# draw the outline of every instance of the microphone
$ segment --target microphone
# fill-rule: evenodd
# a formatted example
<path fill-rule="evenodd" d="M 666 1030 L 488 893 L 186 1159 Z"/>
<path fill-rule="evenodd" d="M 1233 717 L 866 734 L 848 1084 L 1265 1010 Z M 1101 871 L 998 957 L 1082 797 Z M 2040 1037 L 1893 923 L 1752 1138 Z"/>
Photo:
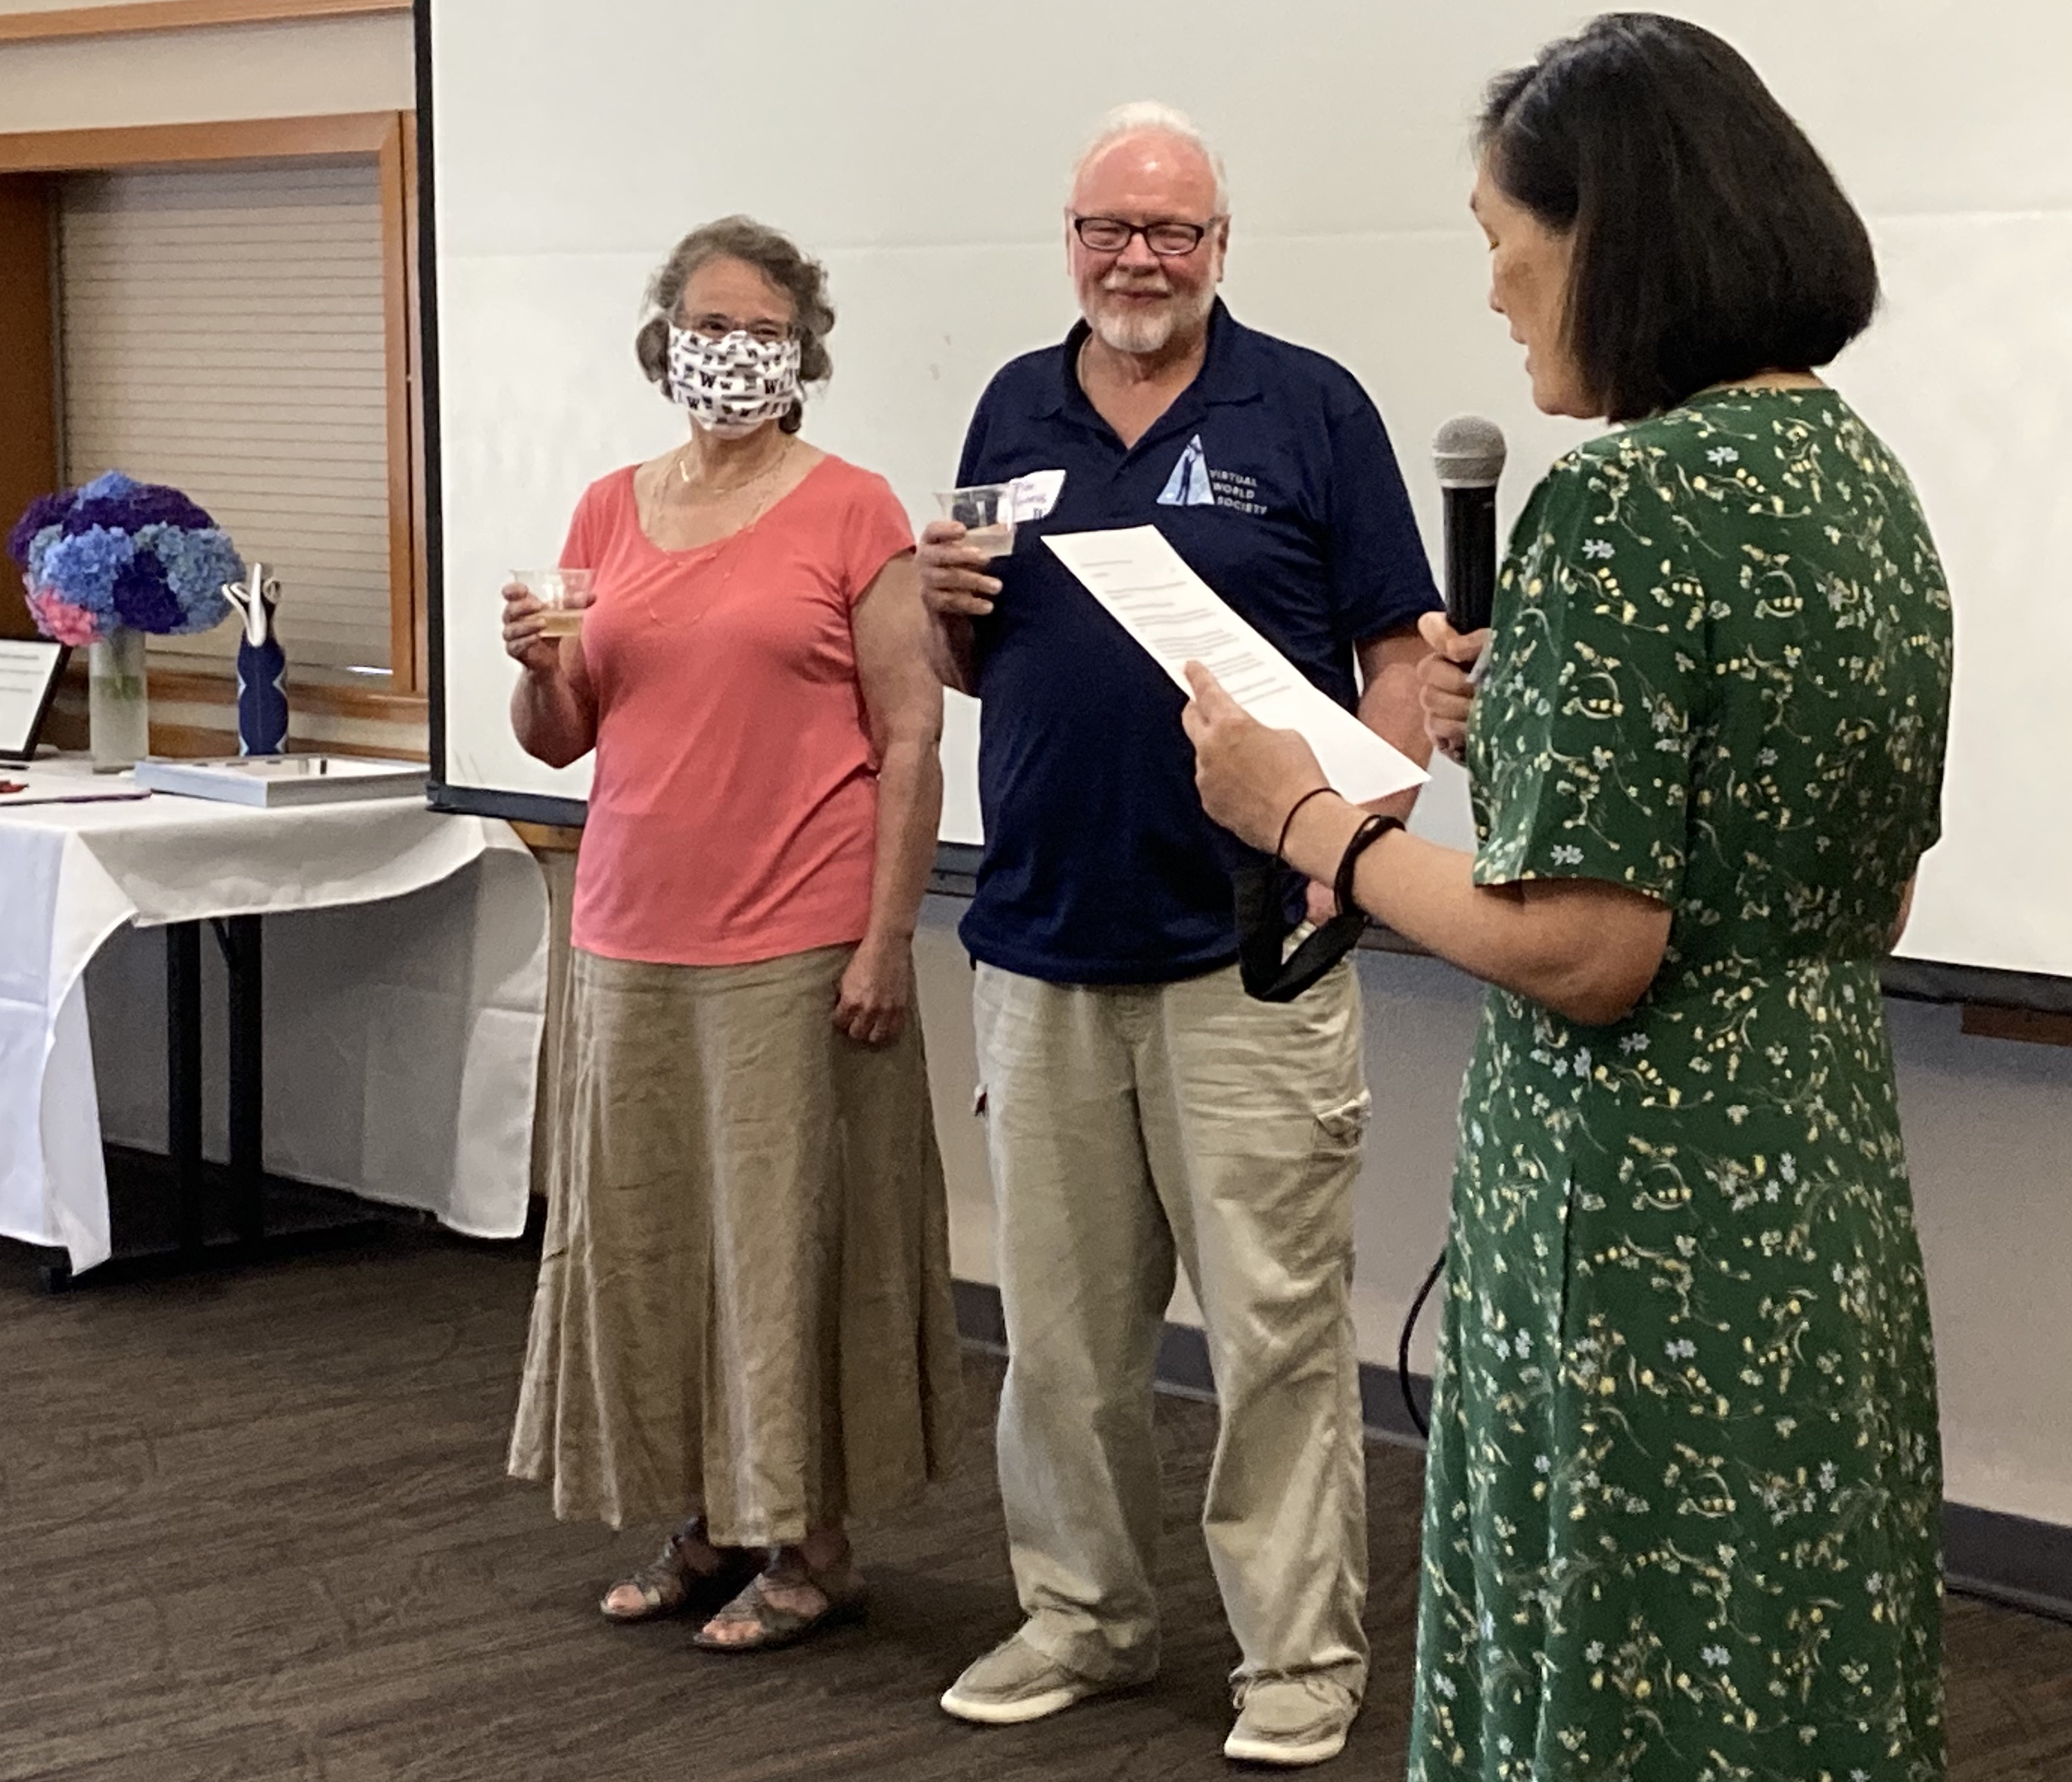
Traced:
<path fill-rule="evenodd" d="M 1482 417 L 1460 416 L 1447 421 L 1437 431 L 1433 447 L 1434 467 L 1442 492 L 1445 551 L 1444 590 L 1447 620 L 1455 632 L 1466 635 L 1489 625 L 1498 567 L 1495 492 L 1507 455 L 1502 429 Z"/>

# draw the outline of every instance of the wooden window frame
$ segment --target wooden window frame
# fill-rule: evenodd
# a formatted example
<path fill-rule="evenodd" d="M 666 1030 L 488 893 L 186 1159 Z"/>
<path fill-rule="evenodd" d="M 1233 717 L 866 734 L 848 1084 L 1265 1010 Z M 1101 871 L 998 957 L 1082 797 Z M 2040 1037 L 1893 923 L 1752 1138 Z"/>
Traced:
<path fill-rule="evenodd" d="M 39 191 L 47 216 L 52 181 L 65 175 L 208 163 L 374 156 L 380 195 L 387 444 L 391 667 L 387 684 L 335 689 L 336 709 L 350 714 L 422 719 L 427 678 L 426 567 L 417 311 L 416 126 L 411 112 L 372 112 L 297 117 L 0 134 L 0 217 L 27 191 Z M 10 464 L 0 465 L 0 485 L 18 484 L 42 453 L 44 488 L 55 487 L 63 471 L 56 459 L 60 394 L 54 361 L 54 295 L 46 288 L 39 318 L 31 282 L 18 278 L 6 292 L 10 313 L 0 323 L 44 350 L 25 355 L 12 381 L 0 381 L 0 432 L 14 431 L 22 443 Z M 35 386 L 39 378 L 47 392 L 44 414 L 35 413 Z M 394 10 L 341 2 L 339 10 Z M 80 11 L 146 11 L 155 8 L 107 7 Z M 197 671 L 171 669 L 191 685 Z M 297 696 L 306 702 L 315 688 L 302 686 Z"/>
<path fill-rule="evenodd" d="M 0 43 L 148 33 L 203 27 L 266 23 L 410 11 L 413 0 L 136 0 L 136 3 L 82 6 L 0 15 Z"/>

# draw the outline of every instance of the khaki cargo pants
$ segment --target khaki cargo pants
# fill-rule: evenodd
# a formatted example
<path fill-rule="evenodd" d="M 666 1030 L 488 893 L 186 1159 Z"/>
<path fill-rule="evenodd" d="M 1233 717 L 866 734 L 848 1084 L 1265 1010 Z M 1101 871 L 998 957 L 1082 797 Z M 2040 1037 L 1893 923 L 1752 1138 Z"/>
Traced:
<path fill-rule="evenodd" d="M 1241 1661 L 1238 1677 L 1327 1673 L 1361 1694 L 1368 1653 L 1359 1619 L 1366 1589 L 1364 1451 L 1350 1306 L 1354 1182 L 1367 1114 L 1359 985 L 1348 962 L 1293 1004 L 1271 1006 L 1244 997 L 1235 967 L 1174 984 L 1117 987 L 1060 986 L 980 966 L 974 1004 L 997 1216 L 1000 1277 L 1010 1356 L 998 1430 L 998 1463 L 1015 1577 L 1030 1641 L 1072 1670 L 1105 1681 L 1140 1677 L 1157 1665 L 1158 1632 L 1153 1581 L 1161 1500 L 1151 1394 L 1157 1346 L 1178 1262 L 1200 1304 L 1220 1410 L 1219 1434 L 1203 1513 L 1204 1535 Z"/>

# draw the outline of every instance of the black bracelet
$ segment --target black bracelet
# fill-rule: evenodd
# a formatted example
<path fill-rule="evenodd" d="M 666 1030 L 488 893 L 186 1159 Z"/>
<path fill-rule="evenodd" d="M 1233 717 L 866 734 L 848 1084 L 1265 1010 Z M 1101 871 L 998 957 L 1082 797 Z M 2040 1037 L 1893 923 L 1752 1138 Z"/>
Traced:
<path fill-rule="evenodd" d="M 1290 808 L 1281 826 L 1278 840 L 1273 851 L 1275 858 L 1285 864 L 1285 843 L 1295 816 L 1311 800 L 1333 790 L 1327 784 L 1313 788 L 1298 798 Z"/>
<path fill-rule="evenodd" d="M 1372 813 L 1366 817 L 1347 843 L 1334 879 L 1334 895 L 1340 915 L 1353 912 L 1358 906 L 1352 890 L 1356 865 L 1361 855 L 1384 833 L 1405 827 L 1400 818 Z"/>

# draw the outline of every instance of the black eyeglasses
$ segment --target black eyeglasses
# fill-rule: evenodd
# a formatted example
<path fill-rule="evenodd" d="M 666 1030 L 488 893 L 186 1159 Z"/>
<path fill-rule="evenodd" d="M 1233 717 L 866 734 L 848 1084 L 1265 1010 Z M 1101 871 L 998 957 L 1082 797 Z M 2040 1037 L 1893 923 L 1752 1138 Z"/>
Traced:
<path fill-rule="evenodd" d="M 1141 235 L 1152 253 L 1161 257 L 1183 257 L 1195 250 L 1213 225 L 1161 220 L 1148 225 L 1133 225 L 1120 218 L 1075 216 L 1071 224 L 1080 242 L 1094 252 L 1119 253 L 1125 250 L 1133 237 Z"/>

